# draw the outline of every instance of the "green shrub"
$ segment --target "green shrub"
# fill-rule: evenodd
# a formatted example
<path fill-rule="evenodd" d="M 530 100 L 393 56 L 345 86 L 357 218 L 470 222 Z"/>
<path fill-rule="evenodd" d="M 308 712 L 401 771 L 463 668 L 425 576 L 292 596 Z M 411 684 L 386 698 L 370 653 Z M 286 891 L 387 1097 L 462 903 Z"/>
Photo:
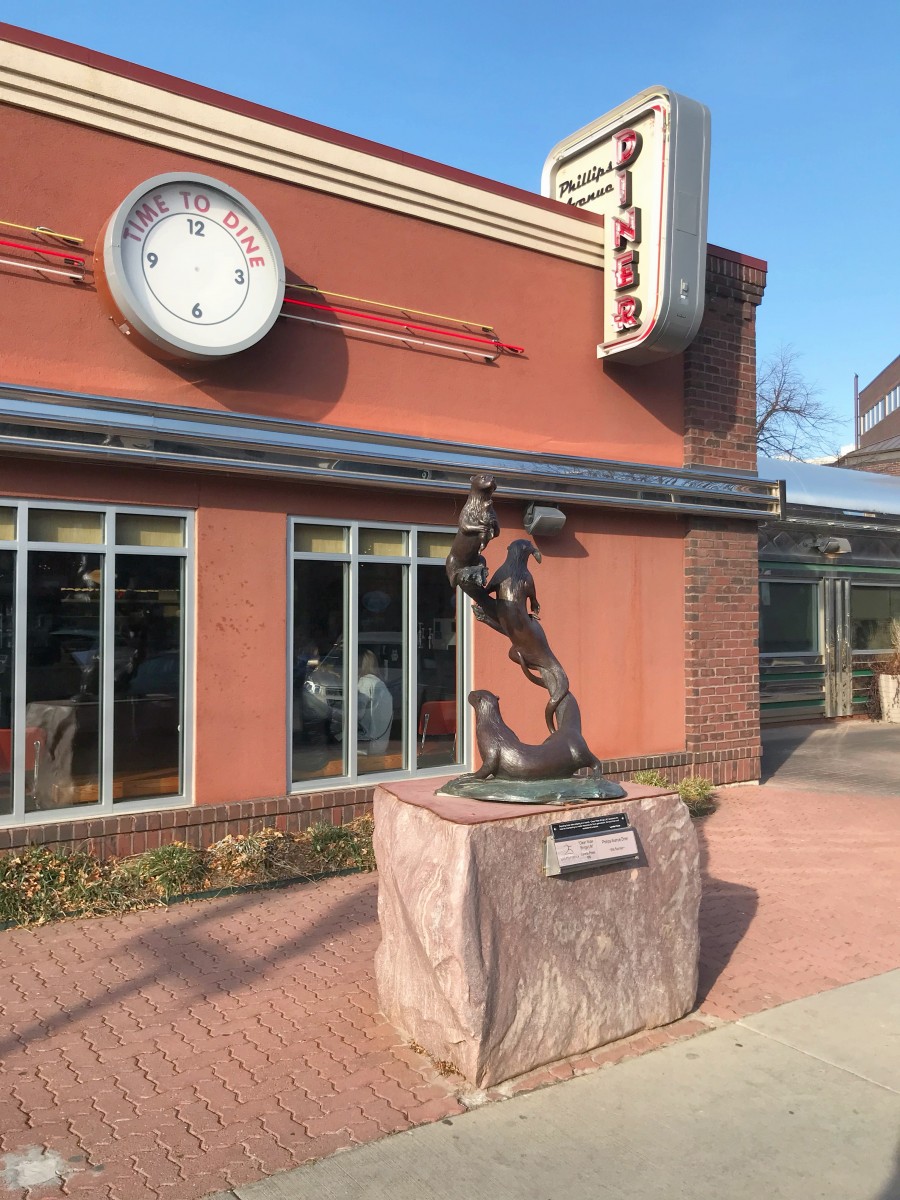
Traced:
<path fill-rule="evenodd" d="M 680 797 L 687 807 L 692 817 L 704 816 L 716 810 L 717 804 L 713 796 L 714 786 L 710 780 L 699 776 L 691 775 L 683 779 L 675 786 Z"/>
<path fill-rule="evenodd" d="M 202 889 L 206 875 L 206 852 L 181 842 L 174 842 L 145 852 L 123 862 L 119 868 L 122 874 L 131 876 L 156 887 L 160 895 L 169 896 L 196 891 Z"/>
<path fill-rule="evenodd" d="M 228 835 L 205 852 L 178 841 L 126 859 L 101 861 L 89 854 L 32 845 L 15 853 L 0 854 L 0 923 L 39 924 L 72 916 L 101 916 L 155 906 L 165 899 L 214 887 L 221 888 L 348 869 L 375 870 L 372 836 L 374 823 L 371 817 L 361 817 L 346 826 L 318 825 L 302 833 L 287 834 L 268 827 L 249 835 Z"/>
<path fill-rule="evenodd" d="M 372 817 L 361 817 L 346 825 L 338 826 L 323 824 L 313 826 L 304 835 L 312 852 L 320 861 L 322 870 L 337 870 L 351 868 L 370 870 L 376 868 L 372 843 L 373 821 Z"/>
<path fill-rule="evenodd" d="M 270 826 L 252 833 L 244 835 L 227 835 L 209 847 L 206 853 L 206 868 L 208 877 L 225 880 L 232 886 L 248 882 L 263 881 L 290 874 L 293 866 L 295 840 Z"/>
<path fill-rule="evenodd" d="M 664 775 L 659 770 L 639 770 L 632 774 L 632 781 L 639 784 L 647 786 L 662 787 L 669 788 L 671 785 Z"/>
<path fill-rule="evenodd" d="M 18 924 L 41 924 L 75 914 L 105 915 L 150 905 L 156 901 L 155 890 L 139 877 L 123 874 L 115 862 L 101 862 L 85 852 L 69 852 L 43 846 L 29 846 L 15 853 L 0 856 L 0 921 Z"/>

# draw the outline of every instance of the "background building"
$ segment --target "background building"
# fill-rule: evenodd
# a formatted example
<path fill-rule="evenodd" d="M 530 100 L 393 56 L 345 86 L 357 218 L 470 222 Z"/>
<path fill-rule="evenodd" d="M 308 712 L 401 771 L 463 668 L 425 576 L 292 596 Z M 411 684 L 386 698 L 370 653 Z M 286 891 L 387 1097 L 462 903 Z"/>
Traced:
<path fill-rule="evenodd" d="M 853 469 L 871 471 L 892 475 L 900 475 L 900 355 L 859 392 L 858 421 L 858 448 L 838 459 L 838 465 Z"/>

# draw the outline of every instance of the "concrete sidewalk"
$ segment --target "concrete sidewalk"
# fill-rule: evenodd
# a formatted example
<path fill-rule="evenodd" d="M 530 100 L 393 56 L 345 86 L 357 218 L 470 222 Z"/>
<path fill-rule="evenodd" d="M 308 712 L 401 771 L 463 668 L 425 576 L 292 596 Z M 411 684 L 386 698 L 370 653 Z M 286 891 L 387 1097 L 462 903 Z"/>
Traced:
<path fill-rule="evenodd" d="M 898 1200 L 900 1196 L 900 970 L 789 1004 L 583 1077 L 391 1137 L 217 1196 L 223 1200 L 463 1200 L 488 1194 L 495 1200 L 602 1200 Z"/>

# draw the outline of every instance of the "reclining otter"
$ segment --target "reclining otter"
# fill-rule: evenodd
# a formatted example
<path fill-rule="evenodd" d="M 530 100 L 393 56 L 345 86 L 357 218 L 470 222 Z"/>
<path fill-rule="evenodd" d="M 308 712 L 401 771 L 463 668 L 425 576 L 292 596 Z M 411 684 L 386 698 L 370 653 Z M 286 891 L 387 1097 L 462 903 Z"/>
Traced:
<path fill-rule="evenodd" d="M 468 700 L 475 712 L 477 742 L 483 765 L 475 772 L 460 779 L 487 779 L 491 777 L 516 780 L 539 780 L 570 777 L 583 767 L 589 767 L 597 774 L 601 764 L 589 748 L 581 732 L 580 710 L 571 692 L 561 701 L 557 713 L 560 725 L 539 745 L 523 744 L 505 723 L 501 716 L 498 697 L 489 691 L 476 690 L 469 693 Z"/>

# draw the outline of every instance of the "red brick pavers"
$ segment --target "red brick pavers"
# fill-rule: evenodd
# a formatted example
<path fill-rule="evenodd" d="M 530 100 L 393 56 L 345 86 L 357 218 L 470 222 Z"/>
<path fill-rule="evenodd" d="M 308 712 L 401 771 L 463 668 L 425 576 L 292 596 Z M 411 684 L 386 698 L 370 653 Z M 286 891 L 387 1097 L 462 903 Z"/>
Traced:
<path fill-rule="evenodd" d="M 377 940 L 375 875 L 356 875 L 270 892 L 248 894 L 110 919 L 79 921 L 0 934 L 3 977 L 0 986 L 0 1157 L 41 1145 L 60 1156 L 72 1172 L 61 1192 L 98 1200 L 191 1199 L 280 1171 L 354 1144 L 462 1111 L 451 1087 L 377 1015 L 371 964 Z M 23 1192 L 0 1184 L 0 1195 L 32 1200 L 61 1194 L 56 1184 Z"/>
<path fill-rule="evenodd" d="M 703 1012 L 723 1019 L 734 1019 L 900 967 L 900 797 L 804 791 L 767 785 L 720 790 L 720 810 L 697 823 L 704 879 L 701 925 L 700 1005 Z"/>
<path fill-rule="evenodd" d="M 43 1200 L 63 1194 L 101 1200 L 194 1200 L 403 1128 L 462 1111 L 452 1083 L 442 1078 L 377 1015 L 371 964 L 378 937 L 375 916 L 376 876 L 361 875 L 103 920 L 75 921 L 41 929 L 0 932 L 0 1156 L 44 1146 L 72 1172 L 66 1182 L 25 1190 L 0 1187 L 0 1200 Z M 715 1018 L 730 1019 L 899 966 L 900 799 L 827 795 L 767 787 L 724 790 L 720 811 L 697 825 L 707 879 L 702 912 L 701 1014 L 532 1074 L 493 1093 L 508 1095 L 598 1068 L 703 1030 Z"/>

